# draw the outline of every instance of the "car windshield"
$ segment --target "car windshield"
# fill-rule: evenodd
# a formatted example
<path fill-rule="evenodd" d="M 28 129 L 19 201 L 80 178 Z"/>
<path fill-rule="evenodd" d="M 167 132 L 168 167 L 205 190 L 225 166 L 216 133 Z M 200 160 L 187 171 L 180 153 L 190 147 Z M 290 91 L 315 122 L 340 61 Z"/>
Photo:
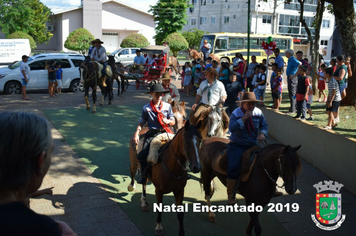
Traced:
<path fill-rule="evenodd" d="M 15 69 L 19 67 L 22 61 L 16 61 L 12 63 L 7 67 L 10 69 Z M 33 59 L 32 58 L 28 58 L 28 62 L 32 61 Z"/>

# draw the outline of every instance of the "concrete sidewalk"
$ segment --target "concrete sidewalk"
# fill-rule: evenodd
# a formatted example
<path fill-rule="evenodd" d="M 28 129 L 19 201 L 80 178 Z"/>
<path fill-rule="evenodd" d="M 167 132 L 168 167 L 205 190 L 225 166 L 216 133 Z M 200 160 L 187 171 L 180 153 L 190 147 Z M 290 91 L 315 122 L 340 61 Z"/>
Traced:
<path fill-rule="evenodd" d="M 30 204 L 32 209 L 39 213 L 48 215 L 58 220 L 62 220 L 69 224 L 78 235 L 142 235 L 133 222 L 129 219 L 119 206 L 104 189 L 97 178 L 95 178 L 84 163 L 66 142 L 61 134 L 52 125 L 52 131 L 55 147 L 52 159 L 52 165 L 40 189 L 54 187 L 52 196 L 43 196 L 36 199 L 32 199 Z M 301 209 L 296 213 L 274 213 L 275 216 L 292 235 L 354 235 L 356 231 L 356 225 L 352 222 L 356 222 L 356 198 L 342 189 L 343 213 L 347 215 L 345 222 L 338 230 L 329 232 L 320 230 L 312 221 L 310 215 L 315 213 L 315 195 L 316 191 L 312 186 L 322 180 L 326 180 L 329 178 L 303 160 L 303 171 L 298 180 L 298 192 L 294 195 L 285 195 L 271 200 L 275 203 L 298 203 Z M 16 110 L 33 112 L 43 116 L 42 110 L 75 107 L 85 108 L 83 93 L 63 93 L 57 98 L 49 98 L 47 94 L 29 94 L 31 101 L 23 101 L 20 95 L 0 95 L 0 111 Z M 131 85 L 128 91 L 120 98 L 115 95 L 113 106 L 133 104 L 145 104 L 151 99 L 145 88 L 137 90 Z M 194 103 L 195 97 L 185 97 L 183 92 L 181 100 L 188 101 L 188 107 Z M 180 89 L 180 81 L 173 81 Z M 268 139 L 269 143 L 276 142 L 272 139 Z"/>

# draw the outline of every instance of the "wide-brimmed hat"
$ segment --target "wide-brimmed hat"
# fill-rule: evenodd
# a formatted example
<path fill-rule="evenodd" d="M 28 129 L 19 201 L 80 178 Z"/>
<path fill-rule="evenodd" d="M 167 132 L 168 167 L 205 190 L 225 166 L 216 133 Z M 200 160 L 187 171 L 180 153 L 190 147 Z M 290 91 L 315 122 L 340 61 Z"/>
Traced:
<path fill-rule="evenodd" d="M 169 72 L 165 72 L 165 74 L 164 72 L 161 78 L 161 80 L 170 80 L 171 78 Z"/>
<path fill-rule="evenodd" d="M 150 92 L 164 92 L 163 86 L 160 84 L 152 84 L 150 87 Z"/>
<path fill-rule="evenodd" d="M 92 44 L 98 43 L 97 42 L 101 44 L 105 43 L 103 42 L 99 39 L 98 38 L 94 40 L 93 39 Z"/>
<path fill-rule="evenodd" d="M 260 102 L 260 100 L 257 100 L 255 96 L 255 93 L 253 92 L 244 92 L 242 99 L 242 100 L 237 101 L 240 102 Z"/>

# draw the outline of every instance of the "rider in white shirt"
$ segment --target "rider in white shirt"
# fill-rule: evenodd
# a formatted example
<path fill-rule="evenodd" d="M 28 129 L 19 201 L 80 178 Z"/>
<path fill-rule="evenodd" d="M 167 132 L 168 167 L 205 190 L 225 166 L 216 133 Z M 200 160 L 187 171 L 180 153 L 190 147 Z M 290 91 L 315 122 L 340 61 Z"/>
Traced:
<path fill-rule="evenodd" d="M 102 78 L 101 78 L 103 86 L 106 87 L 105 78 L 106 75 L 107 57 L 106 49 L 102 46 L 103 42 L 99 39 L 95 39 L 92 43 L 94 46 L 93 50 L 91 54 L 91 59 L 92 61 L 96 61 L 102 64 L 103 65 L 102 74 Z"/>

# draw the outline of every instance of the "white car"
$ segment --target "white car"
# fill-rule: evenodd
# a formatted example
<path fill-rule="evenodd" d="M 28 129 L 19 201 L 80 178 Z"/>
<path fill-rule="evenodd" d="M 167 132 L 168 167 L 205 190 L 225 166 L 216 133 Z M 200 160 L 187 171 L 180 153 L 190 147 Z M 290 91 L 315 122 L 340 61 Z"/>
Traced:
<path fill-rule="evenodd" d="M 115 59 L 116 62 L 120 62 L 125 65 L 129 64 L 133 64 L 134 59 L 136 55 L 136 50 L 141 49 L 139 48 L 120 48 L 111 53 L 111 55 L 114 55 Z"/>
<path fill-rule="evenodd" d="M 49 60 L 53 60 L 60 63 L 63 73 L 63 78 L 62 89 L 68 89 L 73 92 L 79 92 L 83 91 L 83 86 L 80 82 L 80 77 L 79 68 L 80 64 L 84 61 L 84 56 L 79 54 L 67 53 L 45 53 L 33 56 L 29 58 L 27 63 L 30 68 L 30 80 L 27 85 L 27 90 L 33 90 L 48 89 L 48 72 L 45 68 L 46 62 Z M 20 73 L 20 67 L 21 61 L 18 62 L 11 64 L 7 67 L 3 68 L 0 68 L 0 93 L 13 94 L 21 94 L 22 81 Z"/>

